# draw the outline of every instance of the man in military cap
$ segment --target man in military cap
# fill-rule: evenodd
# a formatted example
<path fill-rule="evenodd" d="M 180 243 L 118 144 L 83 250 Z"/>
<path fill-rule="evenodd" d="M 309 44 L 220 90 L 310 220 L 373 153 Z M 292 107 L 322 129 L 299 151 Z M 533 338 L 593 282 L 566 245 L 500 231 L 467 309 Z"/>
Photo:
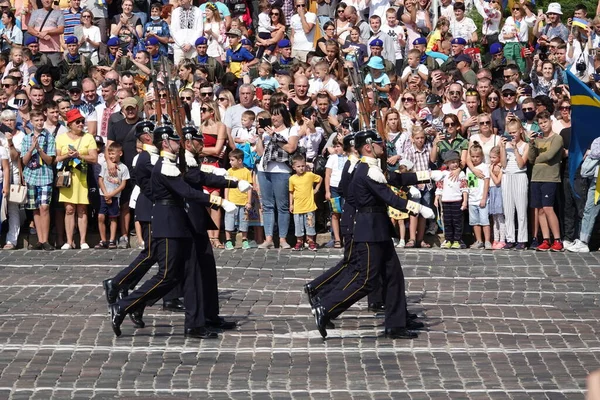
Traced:
<path fill-rule="evenodd" d="M 456 57 L 464 53 L 464 50 L 467 44 L 466 40 L 460 37 L 456 37 L 451 40 L 451 56 L 443 63 L 441 67 L 442 71 L 447 72 L 453 70 L 457 68 L 457 64 L 455 60 Z"/>
<path fill-rule="evenodd" d="M 324 339 L 327 335 L 326 326 L 331 319 L 336 317 L 361 298 L 381 285 L 381 273 L 385 278 L 386 291 L 385 302 L 385 332 L 387 337 L 397 339 L 412 339 L 418 336 L 409 330 L 423 328 L 423 323 L 409 320 L 407 312 L 404 279 L 402 271 L 392 240 L 392 226 L 387 213 L 387 206 L 421 215 L 427 218 L 433 218 L 434 214 L 431 209 L 413 201 L 400 198 L 387 186 L 388 181 L 379 166 L 384 153 L 384 140 L 373 130 L 358 132 L 355 137 L 355 147 L 362 155 L 361 161 L 357 166 L 348 189 L 348 197 L 356 206 L 353 243 L 356 256 L 352 265 L 352 273 L 338 283 L 335 288 L 315 305 L 315 318 L 317 327 Z M 389 184 L 397 185 L 402 180 L 394 176 L 399 174 L 392 173 Z M 430 175 L 429 171 L 424 171 L 426 175 Z M 386 226 L 390 229 L 381 229 Z"/>
<path fill-rule="evenodd" d="M 383 46 L 384 44 L 382 40 L 377 38 L 370 41 L 369 46 L 369 53 L 370 51 L 369 61 L 373 57 L 381 57 L 383 60 L 385 73 L 389 75 L 391 74 L 395 74 L 395 65 L 394 63 L 382 56 L 383 50 Z M 368 67 L 366 62 L 363 66 L 365 77 L 369 72 Z"/>
<path fill-rule="evenodd" d="M 67 36 L 65 40 L 67 51 L 63 56 L 57 66 L 60 72 L 60 77 L 56 84 L 57 88 L 62 89 L 66 87 L 68 83 L 75 80 L 81 82 L 84 78 L 88 76 L 88 71 L 92 64 L 90 60 L 84 57 L 79 54 L 79 46 L 77 36 Z"/>
<path fill-rule="evenodd" d="M 221 63 L 215 58 L 207 55 L 208 41 L 206 37 L 200 37 L 195 41 L 195 45 L 197 53 L 193 60 L 198 66 L 202 66 L 207 69 L 208 75 L 208 81 L 214 84 L 215 83 L 220 82 L 225 73 L 225 71 Z"/>
<path fill-rule="evenodd" d="M 134 64 L 130 59 L 121 46 L 121 43 L 118 37 L 110 37 L 107 42 L 106 45 L 108 49 L 108 53 L 106 57 L 101 57 L 98 65 L 102 70 L 107 71 L 111 69 L 111 68 L 118 72 L 129 71 L 133 68 Z"/>

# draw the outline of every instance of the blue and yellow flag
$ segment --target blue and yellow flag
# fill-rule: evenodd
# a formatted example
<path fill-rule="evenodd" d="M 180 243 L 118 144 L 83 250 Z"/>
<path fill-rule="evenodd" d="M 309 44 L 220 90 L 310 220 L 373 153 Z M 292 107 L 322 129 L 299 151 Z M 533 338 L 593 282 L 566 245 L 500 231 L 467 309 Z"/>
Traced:
<path fill-rule="evenodd" d="M 567 70 L 567 74 L 571 97 L 571 119 L 572 123 L 571 132 L 571 137 L 569 151 L 569 176 L 572 187 L 574 187 L 574 181 L 577 168 L 579 167 L 583 160 L 583 156 L 591 144 L 593 140 L 599 136 L 598 126 L 600 119 L 600 97 L 593 92 L 590 88 L 573 74 Z"/>

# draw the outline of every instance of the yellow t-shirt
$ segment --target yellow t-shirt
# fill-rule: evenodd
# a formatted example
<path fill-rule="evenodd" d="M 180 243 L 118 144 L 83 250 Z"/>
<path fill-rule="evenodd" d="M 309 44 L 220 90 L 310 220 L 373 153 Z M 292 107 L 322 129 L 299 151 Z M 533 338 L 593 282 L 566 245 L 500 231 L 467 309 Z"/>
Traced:
<path fill-rule="evenodd" d="M 289 190 L 293 195 L 293 214 L 303 214 L 314 211 L 318 208 L 314 200 L 314 195 L 313 191 L 315 183 L 321 182 L 321 177 L 311 172 L 305 172 L 302 176 L 294 175 L 289 178 Z"/>
<path fill-rule="evenodd" d="M 246 205 L 248 202 L 248 193 L 242 193 L 239 189 L 235 188 L 228 189 L 228 194 L 227 199 L 237 205 L 242 206 Z M 229 168 L 227 175 L 230 177 L 234 177 L 240 180 L 245 180 L 252 183 L 252 175 L 250 171 L 246 168 L 241 168 L 237 169 Z"/>

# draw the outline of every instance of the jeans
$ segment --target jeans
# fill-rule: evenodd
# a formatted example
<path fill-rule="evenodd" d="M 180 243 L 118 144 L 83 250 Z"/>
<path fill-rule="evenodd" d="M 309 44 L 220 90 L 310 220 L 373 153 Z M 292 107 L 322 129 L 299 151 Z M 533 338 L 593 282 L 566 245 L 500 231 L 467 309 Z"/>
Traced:
<path fill-rule="evenodd" d="M 315 223 L 315 212 L 310 212 L 302 214 L 294 214 L 295 234 L 296 238 L 302 238 L 306 232 L 307 236 L 316 236 Z"/>
<path fill-rule="evenodd" d="M 225 230 L 229 232 L 234 232 L 237 225 L 240 232 L 248 232 L 248 223 L 247 212 L 244 206 L 238 204 L 236 210 L 229 212 L 225 212 Z"/>
<path fill-rule="evenodd" d="M 289 206 L 289 179 L 290 175 L 286 173 L 278 173 L 264 172 L 258 171 L 258 177 L 262 202 L 264 230 L 266 236 L 273 236 L 275 220 L 274 217 L 276 207 L 277 211 L 278 230 L 280 239 L 285 239 L 288 232 L 290 219 Z"/>
<path fill-rule="evenodd" d="M 581 224 L 580 236 L 580 240 L 585 243 L 588 243 L 592 233 L 595 222 L 597 216 L 600 211 L 600 200 L 598 204 L 594 204 L 594 200 L 596 184 L 596 178 L 592 182 L 588 190 L 587 197 L 583 217 Z"/>

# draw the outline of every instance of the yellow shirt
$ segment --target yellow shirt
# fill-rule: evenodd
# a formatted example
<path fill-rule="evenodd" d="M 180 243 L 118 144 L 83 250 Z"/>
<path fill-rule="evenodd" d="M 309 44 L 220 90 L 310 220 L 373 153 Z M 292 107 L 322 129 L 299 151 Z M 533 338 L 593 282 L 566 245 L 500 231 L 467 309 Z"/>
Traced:
<path fill-rule="evenodd" d="M 248 193 L 242 193 L 238 188 L 232 188 L 228 190 L 227 199 L 237 205 L 242 206 L 246 205 L 248 202 Z M 240 180 L 245 180 L 252 183 L 252 175 L 250 171 L 246 168 L 241 168 L 237 169 L 229 168 L 227 175 L 230 177 L 234 177 Z"/>
<path fill-rule="evenodd" d="M 313 188 L 315 183 L 321 182 L 321 177 L 311 172 L 305 172 L 302 176 L 294 175 L 289 178 L 289 190 L 293 195 L 293 214 L 303 214 L 314 211 L 318 208 L 317 207 L 314 198 Z"/>

